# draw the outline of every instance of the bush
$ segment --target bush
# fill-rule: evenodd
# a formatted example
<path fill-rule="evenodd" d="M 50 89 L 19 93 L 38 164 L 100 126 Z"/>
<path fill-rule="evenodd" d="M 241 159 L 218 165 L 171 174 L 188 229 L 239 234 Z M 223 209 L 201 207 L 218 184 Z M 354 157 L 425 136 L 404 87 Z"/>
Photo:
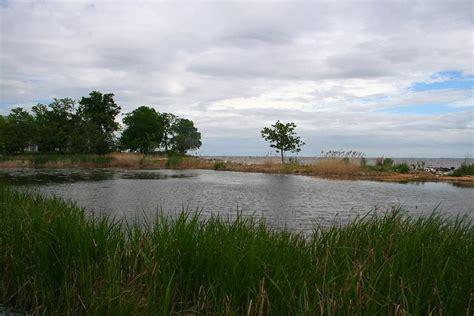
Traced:
<path fill-rule="evenodd" d="M 227 168 L 226 167 L 225 163 L 221 161 L 216 161 L 213 166 L 214 171 L 215 170 L 219 170 Z"/>
<path fill-rule="evenodd" d="M 461 166 L 452 173 L 453 176 L 463 176 L 474 175 L 474 163 L 468 164 L 467 162 L 463 162 Z"/>
<path fill-rule="evenodd" d="M 406 163 L 402 163 L 398 165 L 397 165 L 395 169 L 397 172 L 402 173 L 409 173 L 410 169 L 410 168 Z"/>

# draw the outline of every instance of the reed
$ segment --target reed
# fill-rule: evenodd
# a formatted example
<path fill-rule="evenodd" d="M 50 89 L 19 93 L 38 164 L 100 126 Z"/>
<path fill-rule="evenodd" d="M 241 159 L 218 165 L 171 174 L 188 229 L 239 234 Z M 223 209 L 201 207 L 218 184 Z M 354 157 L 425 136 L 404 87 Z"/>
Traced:
<path fill-rule="evenodd" d="M 318 161 L 314 164 L 310 166 L 310 174 L 320 176 L 353 176 L 360 173 L 361 169 L 360 164 L 356 164 L 348 160 L 343 160 L 335 158 L 326 158 Z"/>
<path fill-rule="evenodd" d="M 356 220 L 349 224 L 316 229 L 310 236 L 270 228 L 264 221 L 240 215 L 234 220 L 217 217 L 204 218 L 195 212 L 184 212 L 174 217 L 159 215 L 143 224 L 93 216 L 70 202 L 0 188 L 0 304 L 22 312 L 41 314 L 161 314 L 285 315 L 392 314 L 433 314 L 471 315 L 473 311 L 472 300 L 474 261 L 474 226 L 467 217 L 445 217 L 436 211 L 425 217 L 411 217 L 398 208 L 380 215 L 373 214 Z"/>

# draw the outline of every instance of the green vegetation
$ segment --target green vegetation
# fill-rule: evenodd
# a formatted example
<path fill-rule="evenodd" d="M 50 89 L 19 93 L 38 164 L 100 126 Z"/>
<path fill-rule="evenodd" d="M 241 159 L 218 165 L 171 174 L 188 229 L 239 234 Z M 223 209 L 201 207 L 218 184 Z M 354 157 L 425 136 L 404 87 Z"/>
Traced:
<path fill-rule="evenodd" d="M 164 122 L 159 113 L 154 109 L 146 106 L 142 106 L 129 113 L 126 114 L 122 122 L 128 127 L 123 131 L 121 139 L 121 146 L 125 149 L 129 149 L 133 151 L 138 151 L 142 153 L 150 153 L 160 146 L 163 139 L 164 129 Z"/>
<path fill-rule="evenodd" d="M 394 160 L 390 158 L 377 158 L 375 166 L 363 165 L 363 168 L 367 170 L 367 171 L 388 172 L 408 173 L 410 172 L 410 168 L 406 163 L 394 164 Z"/>
<path fill-rule="evenodd" d="M 463 176 L 474 175 L 474 163 L 469 164 L 465 162 L 463 162 L 461 166 L 452 173 L 453 176 L 458 176 L 456 177 Z"/>
<path fill-rule="evenodd" d="M 410 217 L 398 209 L 381 216 L 362 217 L 347 225 L 318 229 L 310 236 L 270 229 L 264 222 L 240 215 L 234 222 L 217 217 L 202 219 L 197 215 L 184 213 L 173 219 L 162 215 L 144 225 L 91 216 L 71 203 L 0 189 L 0 303 L 19 311 L 41 314 L 144 314 L 155 315 L 184 314 L 271 315 L 360 314 L 409 314 L 422 315 L 433 314 L 470 315 L 472 311 L 472 291 L 474 264 L 474 225 L 468 218 L 446 218 L 436 212 L 424 218 Z"/>
<path fill-rule="evenodd" d="M 296 124 L 292 122 L 288 123 L 283 123 L 278 120 L 275 124 L 271 125 L 271 127 L 264 127 L 261 132 L 262 137 L 266 140 L 270 142 L 270 147 L 277 149 L 277 154 L 279 151 L 281 155 L 282 165 L 284 162 L 284 152 L 288 151 L 296 153 L 301 151 L 301 147 L 306 144 L 299 138 L 294 131 Z"/>
<path fill-rule="evenodd" d="M 213 166 L 213 169 L 216 170 L 222 170 L 226 169 L 226 165 L 225 162 L 221 161 L 216 161 Z"/>
<path fill-rule="evenodd" d="M 146 153 L 154 152 L 164 148 L 165 152 L 171 151 L 184 155 L 189 150 L 198 149 L 201 145 L 201 135 L 192 121 L 178 117 L 170 113 L 158 113 L 155 109 L 143 106 L 126 115 L 123 121 L 126 126 L 121 138 L 117 141 L 116 134 L 121 127 L 115 120 L 121 109 L 115 102 L 111 93 L 103 94 L 97 91 L 92 91 L 88 97 L 83 97 L 77 106 L 76 101 L 69 98 L 55 99 L 49 105 L 39 104 L 32 107 L 32 114 L 19 107 L 12 110 L 8 116 L 0 116 L 0 154 L 7 155 L 20 154 L 28 152 L 71 154 L 104 154 L 121 149 Z"/>

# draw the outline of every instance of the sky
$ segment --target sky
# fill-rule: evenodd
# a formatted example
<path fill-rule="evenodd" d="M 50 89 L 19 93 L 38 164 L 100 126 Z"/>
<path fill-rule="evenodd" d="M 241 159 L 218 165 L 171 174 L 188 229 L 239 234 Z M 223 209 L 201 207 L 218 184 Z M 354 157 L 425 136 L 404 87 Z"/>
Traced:
<path fill-rule="evenodd" d="M 261 136 L 259 130 L 278 121 L 297 123 L 296 131 L 306 143 L 299 156 L 318 156 L 322 150 L 358 150 L 370 157 L 443 157 L 472 158 L 474 151 L 474 56 L 473 2 L 469 0 L 389 1 L 158 1 L 0 0 L 0 114 L 7 115 L 12 108 L 20 106 L 28 109 L 38 103 L 48 103 L 54 98 L 70 97 L 78 100 L 93 90 L 115 94 L 115 99 L 125 113 L 143 105 L 152 106 L 160 112 L 170 112 L 193 120 L 201 132 L 203 145 L 197 155 L 275 155 Z"/>

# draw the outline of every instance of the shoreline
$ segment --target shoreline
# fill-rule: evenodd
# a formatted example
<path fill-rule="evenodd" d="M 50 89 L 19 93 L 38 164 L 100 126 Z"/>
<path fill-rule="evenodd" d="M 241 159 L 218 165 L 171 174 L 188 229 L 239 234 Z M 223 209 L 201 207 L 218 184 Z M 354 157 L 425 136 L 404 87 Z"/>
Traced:
<path fill-rule="evenodd" d="M 243 163 L 192 156 L 178 157 L 169 157 L 158 155 L 147 155 L 127 153 L 113 153 L 105 156 L 87 155 L 73 155 L 51 156 L 50 160 L 48 155 L 29 155 L 13 157 L 5 157 L 0 163 L 0 169 L 14 169 L 18 168 L 35 169 L 109 169 L 113 170 L 126 169 L 149 170 L 164 170 L 169 169 L 174 170 L 194 169 L 225 171 L 301 175 L 318 177 L 325 179 L 358 181 L 362 180 L 382 182 L 396 182 L 400 183 L 417 182 L 445 182 L 474 188 L 474 176 L 454 176 L 434 174 L 427 171 L 413 171 L 406 173 L 369 170 L 353 163 L 345 164 L 335 160 L 326 165 L 319 163 L 309 165 L 303 164 L 282 164 L 269 161 L 262 163 Z"/>

